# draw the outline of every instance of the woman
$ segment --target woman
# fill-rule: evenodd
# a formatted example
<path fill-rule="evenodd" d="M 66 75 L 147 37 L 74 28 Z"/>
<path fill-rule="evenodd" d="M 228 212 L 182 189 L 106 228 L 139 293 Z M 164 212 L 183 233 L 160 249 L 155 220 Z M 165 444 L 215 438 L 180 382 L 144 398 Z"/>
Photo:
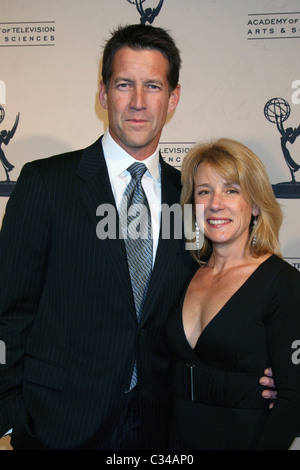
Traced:
<path fill-rule="evenodd" d="M 185 158 L 182 170 L 182 204 L 194 204 L 202 204 L 204 211 L 204 245 L 192 253 L 200 266 L 187 288 L 181 304 L 168 323 L 167 341 L 174 358 L 174 377 L 175 399 L 171 438 L 171 449 L 288 449 L 300 428 L 300 367 L 292 362 L 292 343 L 300 338 L 300 273 L 281 258 L 278 236 L 282 218 L 281 209 L 275 198 L 264 166 L 255 154 L 240 143 L 227 139 L 222 139 L 212 143 L 196 146 Z M 259 379 L 261 370 L 271 365 L 278 395 L 274 407 L 270 410 L 260 391 Z"/>

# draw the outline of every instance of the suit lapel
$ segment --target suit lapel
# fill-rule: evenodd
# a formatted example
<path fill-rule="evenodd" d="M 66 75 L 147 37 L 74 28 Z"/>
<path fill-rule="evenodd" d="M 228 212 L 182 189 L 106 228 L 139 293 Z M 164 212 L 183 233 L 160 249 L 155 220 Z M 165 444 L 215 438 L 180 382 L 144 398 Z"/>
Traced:
<path fill-rule="evenodd" d="M 83 151 L 82 156 L 77 169 L 77 175 L 84 181 L 80 187 L 78 196 L 91 222 L 95 228 L 95 238 L 96 236 L 96 227 L 100 220 L 96 213 L 98 207 L 102 204 L 109 204 L 114 209 L 116 217 L 116 226 L 118 228 L 119 220 L 114 198 L 111 187 L 100 138 L 94 144 Z M 105 244 L 106 251 L 110 258 L 112 267 L 115 271 L 116 278 L 121 291 L 126 299 L 131 310 L 134 308 L 134 304 L 129 275 L 124 241 L 118 237 L 118 231 L 117 229 L 116 239 L 107 238 L 98 242 Z"/>
<path fill-rule="evenodd" d="M 151 306 L 157 295 L 161 295 L 160 287 L 163 279 L 168 273 L 168 269 L 172 269 L 172 262 L 174 259 L 175 254 L 178 249 L 178 240 L 174 240 L 172 233 L 172 226 L 171 229 L 171 236 L 167 238 L 162 238 L 162 221 L 161 219 L 160 235 L 154 267 L 141 319 L 140 323 L 142 326 L 151 313 Z M 178 179 L 175 180 L 169 170 L 168 165 L 165 164 L 162 158 L 160 158 L 161 168 L 162 204 L 166 204 L 170 207 L 174 204 L 179 203 L 180 191 L 181 187 L 178 183 Z"/>
<path fill-rule="evenodd" d="M 96 214 L 97 208 L 102 204 L 110 204 L 115 208 L 118 228 L 119 220 L 114 198 L 111 187 L 100 138 L 94 144 L 83 151 L 82 157 L 78 165 L 77 174 L 83 181 L 79 191 L 79 198 L 91 222 L 95 228 L 95 237 L 96 235 L 96 229 L 99 219 Z M 178 248 L 178 240 L 174 240 L 172 236 L 166 239 L 162 237 L 162 222 L 161 224 L 160 235 L 154 267 L 143 311 L 140 322 L 140 326 L 143 325 L 151 313 L 151 305 L 160 293 L 160 287 L 163 277 L 167 274 L 169 269 L 172 269 L 171 264 L 175 253 Z M 123 240 L 118 239 L 118 235 L 116 239 L 107 238 L 100 241 L 104 244 L 111 261 L 111 265 L 115 271 L 116 278 L 122 293 L 135 316 L 133 297 L 127 262 L 125 245 Z M 161 170 L 162 198 L 162 203 L 171 206 L 176 203 L 179 203 L 180 184 L 162 158 L 160 158 Z"/>

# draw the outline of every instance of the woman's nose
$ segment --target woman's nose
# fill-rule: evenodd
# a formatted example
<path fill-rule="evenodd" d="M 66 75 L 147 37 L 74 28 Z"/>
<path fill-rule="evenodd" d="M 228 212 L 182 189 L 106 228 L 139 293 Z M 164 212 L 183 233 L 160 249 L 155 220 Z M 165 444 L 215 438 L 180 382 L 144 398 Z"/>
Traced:
<path fill-rule="evenodd" d="M 212 196 L 210 202 L 210 208 L 215 211 L 219 210 L 223 208 L 223 201 L 222 194 L 218 192 L 214 192 Z"/>

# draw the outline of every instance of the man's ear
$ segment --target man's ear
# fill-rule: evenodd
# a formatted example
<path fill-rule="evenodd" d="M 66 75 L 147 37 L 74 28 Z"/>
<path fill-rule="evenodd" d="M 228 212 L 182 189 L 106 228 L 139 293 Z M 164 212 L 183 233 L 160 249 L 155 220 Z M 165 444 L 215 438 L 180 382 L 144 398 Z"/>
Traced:
<path fill-rule="evenodd" d="M 169 113 L 173 112 L 176 108 L 179 102 L 180 98 L 180 85 L 178 84 L 176 88 L 170 93 L 169 100 L 168 113 Z"/>
<path fill-rule="evenodd" d="M 100 81 L 99 94 L 99 99 L 100 103 L 104 109 L 107 109 L 107 96 L 106 87 L 104 84 L 103 80 Z"/>

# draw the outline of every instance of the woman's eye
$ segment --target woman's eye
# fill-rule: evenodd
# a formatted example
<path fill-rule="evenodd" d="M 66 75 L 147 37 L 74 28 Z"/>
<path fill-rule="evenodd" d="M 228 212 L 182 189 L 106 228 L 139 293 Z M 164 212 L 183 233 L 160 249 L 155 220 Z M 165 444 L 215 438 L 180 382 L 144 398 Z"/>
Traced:
<path fill-rule="evenodd" d="M 233 188 L 229 189 L 226 191 L 230 194 L 239 194 L 239 191 L 237 189 Z"/>
<path fill-rule="evenodd" d="M 201 190 L 200 192 L 199 190 L 197 194 L 200 196 L 203 195 L 208 195 L 210 193 L 209 190 Z"/>

